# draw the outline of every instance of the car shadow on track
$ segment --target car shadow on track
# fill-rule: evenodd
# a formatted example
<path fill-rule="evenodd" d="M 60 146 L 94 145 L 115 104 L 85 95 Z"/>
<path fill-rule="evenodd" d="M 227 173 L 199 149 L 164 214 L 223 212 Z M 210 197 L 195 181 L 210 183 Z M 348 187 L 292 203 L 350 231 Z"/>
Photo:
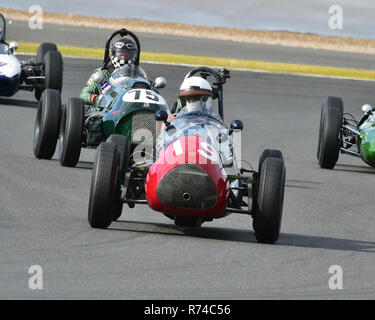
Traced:
<path fill-rule="evenodd" d="M 176 236 L 183 236 L 215 240 L 230 241 L 246 243 L 257 243 L 254 232 L 253 231 L 230 228 L 202 227 L 196 228 L 175 226 L 171 224 L 130 221 L 125 221 L 121 220 L 113 223 L 109 230 L 116 231 L 123 231 Z M 296 247 L 322 249 L 361 252 L 375 253 L 375 242 L 328 237 L 281 233 L 279 240 L 273 245 Z"/>
<path fill-rule="evenodd" d="M 34 101 L 23 100 L 13 99 L 4 98 L 0 98 L 0 104 L 10 106 L 20 107 L 31 108 L 35 108 L 35 110 L 38 106 L 38 102 Z"/>
<path fill-rule="evenodd" d="M 320 182 L 308 181 L 304 180 L 286 179 L 285 186 L 285 187 L 290 188 L 309 189 L 319 189 L 320 186 L 324 184 Z"/>
<path fill-rule="evenodd" d="M 366 173 L 375 174 L 375 168 L 373 168 L 369 166 L 362 166 L 352 165 L 340 164 L 336 164 L 335 168 L 332 170 L 346 172 L 362 173 Z"/>
<path fill-rule="evenodd" d="M 76 169 L 85 169 L 92 170 L 93 168 L 93 162 L 87 161 L 79 161 L 75 167 L 74 168 L 66 167 L 72 169 L 78 168 Z M 59 162 L 59 159 L 55 158 L 49 160 L 52 161 Z"/>
<path fill-rule="evenodd" d="M 93 168 L 93 162 L 87 161 L 79 161 L 76 166 L 76 168 L 83 169 L 87 169 L 92 170 Z"/>

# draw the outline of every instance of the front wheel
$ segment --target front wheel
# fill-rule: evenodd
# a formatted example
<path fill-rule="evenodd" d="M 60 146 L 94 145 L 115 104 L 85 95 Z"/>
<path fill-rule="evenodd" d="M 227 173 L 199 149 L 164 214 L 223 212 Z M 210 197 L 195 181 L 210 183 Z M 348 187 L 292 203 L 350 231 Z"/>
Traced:
<path fill-rule="evenodd" d="M 39 159 L 51 159 L 55 152 L 59 129 L 60 125 L 61 103 L 60 93 L 56 90 L 49 89 L 44 91 L 39 101 L 33 137 L 33 149 L 35 157 Z"/>
<path fill-rule="evenodd" d="M 280 231 L 282 216 L 284 194 L 285 182 L 285 168 L 283 159 L 269 157 L 264 160 L 261 169 L 258 186 L 257 195 L 253 202 L 253 226 L 257 240 L 262 243 L 273 243 L 278 239 Z"/>
<path fill-rule="evenodd" d="M 120 165 L 119 170 L 119 179 L 121 183 L 124 183 L 125 175 L 128 169 L 129 162 L 130 156 L 130 143 L 127 136 L 120 135 L 116 134 L 112 134 L 107 140 L 107 142 L 115 143 L 119 154 L 119 161 Z M 118 201 L 114 203 L 113 216 L 113 222 L 119 219 L 122 213 L 123 207 L 123 201 Z M 120 193 L 122 191 L 118 189 L 116 192 Z"/>
<path fill-rule="evenodd" d="M 265 159 L 269 157 L 283 159 L 283 156 L 281 151 L 280 150 L 272 149 L 265 149 L 262 153 L 259 159 L 258 167 L 258 171 L 259 173 L 261 172 L 261 168 L 263 163 Z"/>
<path fill-rule="evenodd" d="M 333 169 L 339 157 L 340 143 L 339 134 L 340 136 L 340 129 L 342 124 L 343 108 L 343 102 L 341 98 L 333 97 L 327 97 L 323 102 L 321 113 L 321 118 L 320 122 L 319 135 L 317 157 L 321 168 Z"/>
<path fill-rule="evenodd" d="M 104 142 L 98 147 L 95 158 L 92 174 L 88 213 L 88 220 L 91 227 L 105 229 L 113 222 L 114 206 L 120 201 L 118 192 L 119 188 L 118 176 L 119 168 L 119 154 L 117 150 L 116 144 L 109 142 Z"/>
<path fill-rule="evenodd" d="M 79 160 L 81 151 L 81 147 L 83 138 L 84 118 L 84 106 L 81 100 L 77 98 L 69 98 L 66 106 L 63 111 L 60 130 L 59 139 L 59 157 L 61 166 L 75 167 Z"/>

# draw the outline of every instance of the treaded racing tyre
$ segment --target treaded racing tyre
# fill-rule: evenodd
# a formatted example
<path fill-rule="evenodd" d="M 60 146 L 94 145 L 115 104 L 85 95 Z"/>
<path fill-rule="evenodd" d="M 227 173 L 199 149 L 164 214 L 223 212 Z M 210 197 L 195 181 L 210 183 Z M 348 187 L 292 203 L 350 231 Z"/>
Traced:
<path fill-rule="evenodd" d="M 259 183 L 257 195 L 253 202 L 253 227 L 257 241 L 263 243 L 274 243 L 279 238 L 282 216 L 284 194 L 285 182 L 285 168 L 283 159 L 268 157 L 263 162 L 260 172 Z"/>
<path fill-rule="evenodd" d="M 61 110 L 61 100 L 59 91 L 50 89 L 44 91 L 39 101 L 38 106 L 33 138 L 33 149 L 35 157 L 39 159 L 51 159 L 55 152 L 60 124 Z"/>
<path fill-rule="evenodd" d="M 64 109 L 62 115 L 59 138 L 59 157 L 61 166 L 75 167 L 78 162 L 80 157 L 82 141 L 84 122 L 84 106 L 82 101 L 78 98 L 69 98 L 65 108 Z"/>
<path fill-rule="evenodd" d="M 45 83 L 45 88 L 55 89 L 61 92 L 63 83 L 63 62 L 61 54 L 59 51 L 48 51 L 45 55 L 43 59 L 45 78 L 44 85 Z"/>
<path fill-rule="evenodd" d="M 116 144 L 119 155 L 119 161 L 120 165 L 119 172 L 120 183 L 124 183 L 124 178 L 126 173 L 128 169 L 130 153 L 130 143 L 127 136 L 120 135 L 116 134 L 112 134 L 107 140 L 107 142 L 111 142 Z M 122 213 L 123 205 L 123 201 L 115 201 L 113 211 L 113 222 L 119 219 Z M 116 196 L 119 197 L 121 192 L 120 185 L 117 191 L 115 192 L 120 193 Z"/>
<path fill-rule="evenodd" d="M 120 169 L 122 174 L 125 174 L 128 168 L 129 161 L 130 155 L 130 149 L 131 145 L 127 136 L 125 136 L 117 134 L 112 134 L 107 140 L 107 142 L 113 142 L 117 145 L 117 149 L 120 155 Z"/>
<path fill-rule="evenodd" d="M 44 59 L 48 51 L 58 52 L 57 57 L 59 54 L 61 59 L 56 60 L 56 59 L 52 61 L 53 62 L 49 65 L 49 69 L 54 68 L 61 70 L 60 75 L 61 79 L 59 79 L 61 85 L 59 84 L 56 86 L 48 86 L 46 85 L 46 81 L 43 81 L 43 85 L 42 86 L 38 86 L 35 88 L 34 95 L 37 100 L 39 100 L 45 88 L 55 89 L 61 91 L 62 86 L 63 66 L 61 55 L 58 51 L 57 46 L 53 43 L 43 43 L 38 47 L 37 51 L 36 60 L 35 59 L 36 64 L 44 64 L 43 66 L 44 74 L 46 73 L 46 68 L 44 60 Z M 58 62 L 57 66 L 50 65 L 53 63 L 55 63 Z M 49 81 L 52 80 L 50 76 Z M 57 60 L 61 60 L 61 62 L 59 61 Z"/>
<path fill-rule="evenodd" d="M 259 159 L 258 169 L 258 173 L 260 173 L 262 164 L 263 164 L 263 161 L 268 157 L 283 159 L 283 155 L 281 151 L 280 150 L 270 149 L 265 149 L 262 153 Z"/>
<path fill-rule="evenodd" d="M 321 117 L 320 124 L 318 145 L 317 156 L 321 168 L 329 169 L 333 169 L 338 159 L 339 155 L 340 145 L 339 136 L 340 130 L 342 123 L 343 111 L 344 111 L 342 99 L 337 97 L 327 97 L 323 102 L 321 113 Z"/>
<path fill-rule="evenodd" d="M 43 62 L 43 58 L 48 51 L 58 51 L 56 44 L 52 43 L 50 43 L 44 42 L 46 43 L 41 43 L 37 50 L 36 60 L 35 60 L 37 64 L 39 64 Z"/>
<path fill-rule="evenodd" d="M 119 201 L 117 192 L 118 188 L 119 156 L 116 144 L 112 142 L 104 142 L 99 145 L 95 156 L 92 174 L 88 213 L 88 220 L 91 227 L 104 229 L 108 227 L 113 220 L 113 203 Z"/>

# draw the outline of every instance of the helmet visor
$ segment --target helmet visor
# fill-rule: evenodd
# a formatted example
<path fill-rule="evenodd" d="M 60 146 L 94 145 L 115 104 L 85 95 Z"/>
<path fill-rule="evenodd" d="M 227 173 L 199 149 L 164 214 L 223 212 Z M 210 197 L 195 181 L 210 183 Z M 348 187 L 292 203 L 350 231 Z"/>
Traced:
<path fill-rule="evenodd" d="M 210 114 L 213 112 L 212 103 L 212 98 L 209 96 L 181 96 L 183 97 L 179 97 L 180 104 L 183 109 L 182 110 L 183 114 L 189 113 L 192 112 L 206 112 Z"/>

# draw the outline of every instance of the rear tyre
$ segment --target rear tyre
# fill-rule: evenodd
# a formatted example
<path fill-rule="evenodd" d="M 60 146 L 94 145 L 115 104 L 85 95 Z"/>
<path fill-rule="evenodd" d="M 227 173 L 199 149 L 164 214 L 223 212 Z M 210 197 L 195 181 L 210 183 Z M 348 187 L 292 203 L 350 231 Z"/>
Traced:
<path fill-rule="evenodd" d="M 323 102 L 321 114 L 318 145 L 317 156 L 321 168 L 333 169 L 337 161 L 339 156 L 340 144 L 339 138 L 340 130 L 342 124 L 343 110 L 343 102 L 341 98 L 333 97 L 327 97 Z"/>
<path fill-rule="evenodd" d="M 36 60 L 35 59 L 36 64 L 43 64 L 45 55 L 50 51 L 58 52 L 57 46 L 53 43 L 43 43 L 38 47 L 37 51 Z M 61 93 L 61 87 L 59 86 L 56 88 L 52 86 L 49 87 L 45 85 L 44 81 L 41 86 L 37 86 L 35 89 L 34 94 L 36 99 L 39 100 L 45 88 L 49 88 L 59 90 Z M 58 66 L 57 65 L 57 69 L 61 69 L 61 86 L 62 84 L 62 70 L 64 70 Z M 45 72 L 45 66 L 43 66 L 44 74 Z M 61 67 L 62 65 L 62 58 L 61 60 Z"/>
<path fill-rule="evenodd" d="M 61 106 L 61 102 L 60 93 L 56 90 L 49 89 L 44 91 L 39 102 L 34 130 L 33 141 L 33 149 L 35 157 L 39 159 L 51 159 L 55 152 L 60 124 Z"/>
<path fill-rule="evenodd" d="M 113 219 L 113 203 L 120 201 L 117 197 L 119 164 L 119 154 L 117 150 L 116 144 L 109 142 L 104 142 L 98 147 L 95 158 L 92 174 L 88 213 L 88 220 L 91 227 L 105 229 L 110 225 Z"/>
<path fill-rule="evenodd" d="M 48 51 L 58 51 L 57 46 L 53 43 L 41 43 L 37 50 L 36 60 L 36 64 L 39 64 L 43 62 L 43 58 Z"/>
<path fill-rule="evenodd" d="M 253 203 L 253 227 L 257 241 L 263 243 L 273 243 L 278 239 L 280 231 L 282 216 L 285 181 L 285 168 L 283 160 L 279 158 L 273 158 L 269 157 L 264 160 L 260 172 L 258 191 Z"/>
<path fill-rule="evenodd" d="M 48 51 L 45 55 L 43 59 L 45 78 L 44 87 L 58 90 L 61 92 L 63 83 L 63 62 L 61 54 L 59 51 Z"/>
<path fill-rule="evenodd" d="M 81 149 L 82 142 L 83 138 L 84 116 L 84 106 L 81 100 L 77 98 L 69 98 L 66 106 L 63 111 L 62 116 L 59 138 L 59 157 L 61 166 L 75 167 L 79 160 Z"/>
<path fill-rule="evenodd" d="M 112 134 L 107 140 L 107 142 L 111 142 L 116 144 L 119 155 L 119 161 L 120 165 L 119 170 L 119 179 L 121 183 L 124 183 L 124 178 L 126 173 L 128 169 L 130 153 L 130 143 L 127 136 L 120 135 L 116 134 Z M 123 201 L 115 201 L 113 209 L 113 222 L 119 219 L 122 213 L 123 205 Z M 117 193 L 117 199 L 119 199 L 121 195 L 121 186 L 119 185 L 116 191 Z"/>

